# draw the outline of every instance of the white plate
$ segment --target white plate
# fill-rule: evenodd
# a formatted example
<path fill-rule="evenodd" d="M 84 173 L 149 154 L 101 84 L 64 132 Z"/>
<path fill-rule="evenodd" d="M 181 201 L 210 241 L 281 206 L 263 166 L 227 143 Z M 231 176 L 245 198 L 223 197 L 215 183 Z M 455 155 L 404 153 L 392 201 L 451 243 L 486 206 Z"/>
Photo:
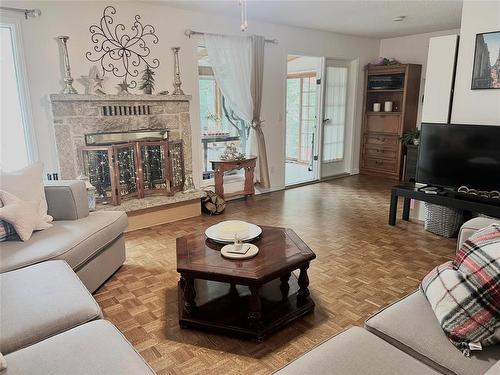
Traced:
<path fill-rule="evenodd" d="M 220 227 L 218 226 L 225 222 L 221 222 L 210 227 L 206 229 L 205 234 L 208 238 L 216 242 L 221 243 L 227 244 L 229 243 L 233 243 L 234 239 L 234 235 L 226 237 L 220 237 L 219 231 Z M 261 235 L 262 229 L 258 226 L 254 224 L 250 223 L 246 223 L 248 226 L 248 235 L 243 238 L 240 238 L 241 241 L 246 242 L 250 241 L 256 238 Z"/>
<path fill-rule="evenodd" d="M 221 255 L 226 258 L 236 260 L 242 260 L 251 258 L 257 255 L 259 251 L 258 247 L 252 244 L 245 244 L 242 246 L 250 246 L 249 250 L 244 254 L 240 254 L 228 252 L 233 248 L 233 244 L 228 244 L 230 245 L 225 245 L 221 250 Z"/>

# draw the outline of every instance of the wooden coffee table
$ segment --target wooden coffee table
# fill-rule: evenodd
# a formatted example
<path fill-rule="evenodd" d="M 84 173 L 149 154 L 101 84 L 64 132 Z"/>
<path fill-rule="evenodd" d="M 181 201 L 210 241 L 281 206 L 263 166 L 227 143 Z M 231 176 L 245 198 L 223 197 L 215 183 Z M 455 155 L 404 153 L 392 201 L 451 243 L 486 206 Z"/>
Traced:
<path fill-rule="evenodd" d="M 313 311 L 315 305 L 310 297 L 308 288 L 309 280 L 307 273 L 310 261 L 316 257 L 312 250 L 290 229 L 274 227 L 262 227 L 263 231 L 261 237 L 253 242 L 259 249 L 259 253 L 253 258 L 246 260 L 230 260 L 221 256 L 220 251 L 222 246 L 207 240 L 205 234 L 195 234 L 177 238 L 177 270 L 181 275 L 178 287 L 179 322 L 181 327 L 205 329 L 221 333 L 232 334 L 261 341 L 264 337 L 296 319 Z M 300 268 L 300 273 L 298 278 L 291 272 Z"/>

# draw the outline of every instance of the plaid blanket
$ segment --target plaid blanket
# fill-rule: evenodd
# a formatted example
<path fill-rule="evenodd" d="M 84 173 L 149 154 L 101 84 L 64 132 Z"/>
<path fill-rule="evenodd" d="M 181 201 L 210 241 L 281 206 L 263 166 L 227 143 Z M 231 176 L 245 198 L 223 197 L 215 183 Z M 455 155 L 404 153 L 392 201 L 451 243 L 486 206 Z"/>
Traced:
<path fill-rule="evenodd" d="M 10 240 L 15 238 L 13 237 L 17 237 L 17 234 L 13 226 L 13 225 L 6 221 L 2 220 L 0 220 L 0 242 Z M 0 208 L 4 206 L 2 201 L 0 199 Z"/>
<path fill-rule="evenodd" d="M 454 260 L 443 264 L 432 270 L 422 281 L 421 288 L 426 296 L 442 328 L 450 341 L 466 355 L 470 355 L 470 350 L 479 350 L 483 347 L 500 342 L 500 225 L 493 224 L 475 233 L 467 240 L 458 252 Z"/>

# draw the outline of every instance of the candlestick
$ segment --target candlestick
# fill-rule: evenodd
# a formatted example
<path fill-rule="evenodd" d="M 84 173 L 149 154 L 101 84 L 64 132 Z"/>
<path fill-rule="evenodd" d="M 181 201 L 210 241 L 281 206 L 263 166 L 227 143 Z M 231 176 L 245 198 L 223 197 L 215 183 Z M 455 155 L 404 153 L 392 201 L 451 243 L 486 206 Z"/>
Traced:
<path fill-rule="evenodd" d="M 173 95 L 184 95 L 184 93 L 181 87 L 182 81 L 181 83 L 180 74 L 179 57 L 178 53 L 180 49 L 180 47 L 172 47 L 174 54 L 174 90 L 172 94 Z"/>
<path fill-rule="evenodd" d="M 63 94 L 77 94 L 78 92 L 73 88 L 72 84 L 74 80 L 71 76 L 70 68 L 69 59 L 67 48 L 67 40 L 70 38 L 67 36 L 58 36 L 57 38 L 61 41 L 63 49 L 63 56 L 65 72 L 63 79 L 65 83 L 65 87 L 62 91 Z"/>

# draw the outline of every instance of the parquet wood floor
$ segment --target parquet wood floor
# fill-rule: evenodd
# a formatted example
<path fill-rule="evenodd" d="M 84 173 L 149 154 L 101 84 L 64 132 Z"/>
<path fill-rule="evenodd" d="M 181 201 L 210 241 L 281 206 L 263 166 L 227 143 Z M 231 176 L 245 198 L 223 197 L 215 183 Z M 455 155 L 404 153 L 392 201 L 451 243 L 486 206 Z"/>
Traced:
<path fill-rule="evenodd" d="M 420 224 L 400 222 L 394 228 L 387 224 L 391 182 L 367 176 L 354 176 L 229 203 L 224 215 L 213 217 L 204 216 L 133 232 L 126 234 L 127 261 L 121 268 L 95 295 L 104 312 L 105 318 L 113 322 L 159 374 L 268 374 L 348 326 L 359 325 L 373 312 L 415 289 L 424 275 L 434 266 L 450 259 L 454 253 L 455 240 L 445 239 L 426 232 Z M 316 303 L 316 309 L 314 313 L 292 324 L 261 344 L 192 330 L 182 330 L 178 325 L 176 288 L 178 279 L 175 254 L 175 238 L 194 231 L 203 231 L 207 226 L 231 218 L 237 218 L 261 224 L 291 227 L 318 255 L 309 270 L 311 295 Z"/>

